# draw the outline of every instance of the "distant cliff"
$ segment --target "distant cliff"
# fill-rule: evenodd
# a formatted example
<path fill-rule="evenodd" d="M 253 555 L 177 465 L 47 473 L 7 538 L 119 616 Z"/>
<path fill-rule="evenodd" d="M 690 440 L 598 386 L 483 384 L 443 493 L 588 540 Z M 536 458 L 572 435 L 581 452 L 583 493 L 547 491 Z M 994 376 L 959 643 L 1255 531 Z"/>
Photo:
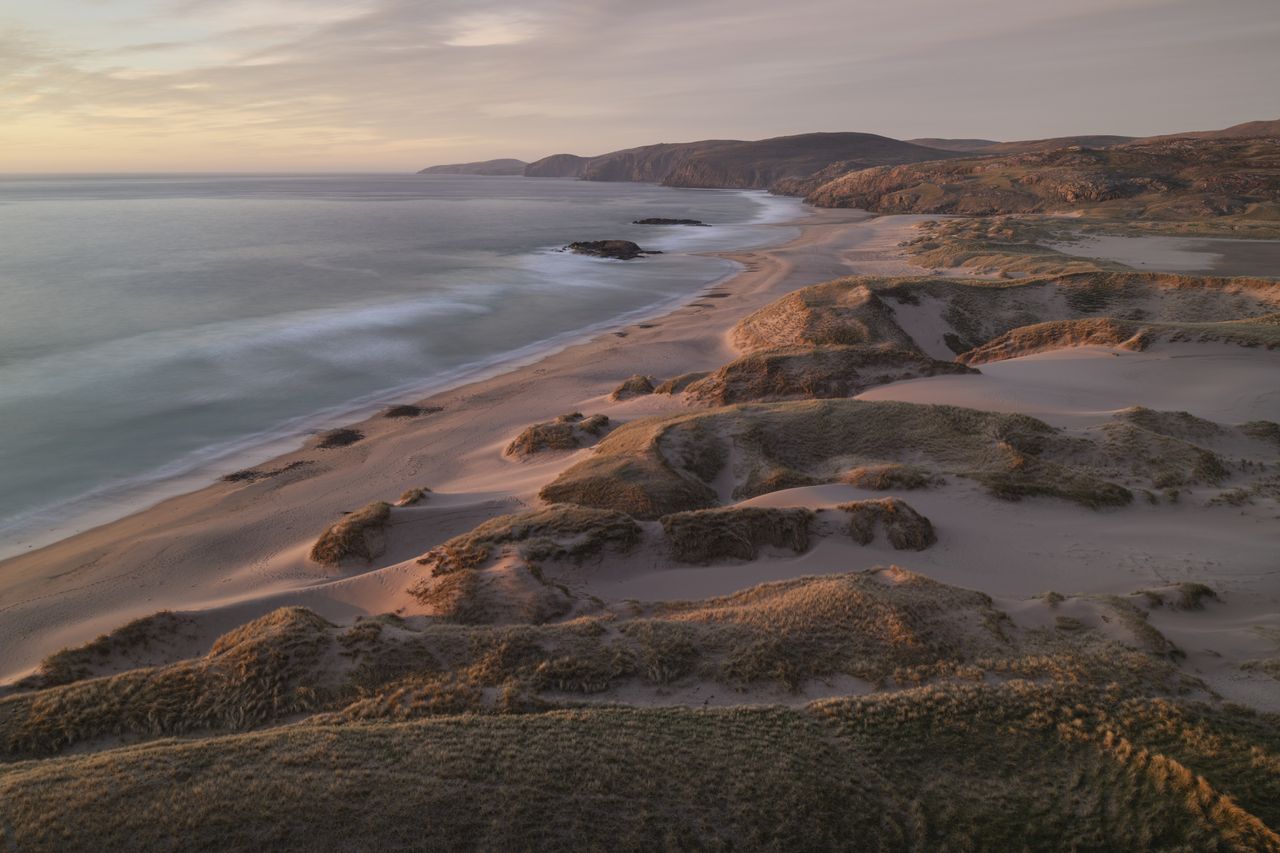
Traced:
<path fill-rule="evenodd" d="M 1280 201 L 1280 138 L 1178 138 L 1098 149 L 1070 148 L 997 157 L 969 157 L 940 162 L 880 167 L 847 172 L 809 190 L 806 200 L 818 206 L 861 208 L 882 213 L 929 213 L 978 215 L 1064 211 L 1085 208 L 1107 210 L 1114 214 L 1152 218 L 1186 218 L 1246 214 L 1273 219 Z"/>
<path fill-rule="evenodd" d="M 558 154 L 546 157 L 526 165 L 523 172 L 526 177 L 580 177 L 584 164 L 590 159 L 570 154 Z"/>
<path fill-rule="evenodd" d="M 429 167 L 421 170 L 418 174 L 482 175 L 522 175 L 527 165 L 525 161 L 509 158 L 498 159 L 468 163 L 439 165 Z"/>
<path fill-rule="evenodd" d="M 687 143 L 664 143 L 617 151 L 594 157 L 559 154 L 532 163 L 524 170 L 527 177 L 574 177 L 586 180 L 650 182 L 671 186 L 709 188 L 772 188 L 781 179 L 805 176 L 839 161 L 849 168 L 863 168 L 877 165 L 908 163 L 961 156 L 957 153 L 932 149 L 872 134 L 856 133 L 816 133 L 754 141 L 709 140 Z"/>

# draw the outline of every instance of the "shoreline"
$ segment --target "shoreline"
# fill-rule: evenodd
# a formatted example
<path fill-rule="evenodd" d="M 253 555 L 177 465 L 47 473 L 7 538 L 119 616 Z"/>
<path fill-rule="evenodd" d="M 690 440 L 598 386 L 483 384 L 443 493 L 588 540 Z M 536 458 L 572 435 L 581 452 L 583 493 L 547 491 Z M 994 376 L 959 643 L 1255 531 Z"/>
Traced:
<path fill-rule="evenodd" d="M 735 262 L 742 268 L 685 296 L 675 306 L 655 307 L 650 320 L 614 318 L 610 327 L 491 376 L 464 382 L 415 401 L 444 407 L 441 413 L 401 422 L 374 416 L 358 423 L 369 437 L 344 449 L 317 451 L 308 443 L 251 467 L 276 467 L 303 460 L 313 463 L 303 475 L 275 477 L 248 484 L 215 483 L 163 499 L 129 515 L 0 560 L 0 645 L 8 650 L 2 681 L 28 669 L 51 650 L 85 641 L 128 620 L 163 609 L 198 609 L 254 600 L 345 578 L 306 561 L 309 545 L 333 519 L 372 500 L 392 499 L 410 485 L 426 485 L 440 493 L 433 505 L 452 504 L 443 523 L 427 522 L 424 541 L 432 545 L 486 518 L 533 500 L 538 488 L 577 457 L 558 454 L 551 461 L 522 464 L 501 457 L 501 446 L 526 425 L 577 408 L 605 409 L 621 421 L 658 413 L 676 404 L 669 398 L 607 403 L 607 392 L 635 371 L 662 376 L 715 367 L 733 355 L 724 335 L 739 318 L 788 290 L 857 270 L 828 246 L 844 237 L 860 245 L 883 229 L 859 227 L 875 221 L 890 223 L 892 240 L 919 217 L 874 217 L 862 212 L 812 210 L 800 221 L 770 223 L 764 227 L 799 228 L 799 234 L 780 244 L 707 254 Z M 694 307 L 709 288 L 729 295 Z M 435 455 L 421 449 L 439 442 L 452 451 Z"/>
<path fill-rule="evenodd" d="M 161 503 L 214 484 L 227 474 L 260 466 L 303 449 L 310 439 L 324 431 L 367 420 L 388 406 L 422 400 L 524 368 L 561 351 L 630 325 L 665 316 L 701 293 L 740 275 L 744 266 L 735 259 L 738 254 L 782 245 L 786 240 L 755 243 L 724 251 L 672 251 L 684 255 L 722 259 L 729 265 L 722 274 L 689 291 L 611 317 L 441 372 L 431 379 L 380 389 L 302 416 L 290 418 L 272 428 L 204 448 L 146 472 L 102 484 L 79 495 L 31 508 L 0 522 L 0 563 L 148 510 Z M 766 203 L 757 218 L 725 227 L 794 227 L 808 218 L 777 217 Z"/>

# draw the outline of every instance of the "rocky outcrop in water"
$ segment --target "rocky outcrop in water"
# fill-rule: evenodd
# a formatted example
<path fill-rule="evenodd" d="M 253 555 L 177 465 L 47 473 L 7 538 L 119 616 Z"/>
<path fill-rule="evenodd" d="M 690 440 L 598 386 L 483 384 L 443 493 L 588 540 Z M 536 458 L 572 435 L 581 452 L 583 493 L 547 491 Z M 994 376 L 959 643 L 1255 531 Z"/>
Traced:
<path fill-rule="evenodd" d="M 595 257 L 628 260 L 650 254 L 662 254 L 658 251 L 643 249 L 633 241 L 616 240 L 580 241 L 571 243 L 563 249 L 576 254 Z"/>

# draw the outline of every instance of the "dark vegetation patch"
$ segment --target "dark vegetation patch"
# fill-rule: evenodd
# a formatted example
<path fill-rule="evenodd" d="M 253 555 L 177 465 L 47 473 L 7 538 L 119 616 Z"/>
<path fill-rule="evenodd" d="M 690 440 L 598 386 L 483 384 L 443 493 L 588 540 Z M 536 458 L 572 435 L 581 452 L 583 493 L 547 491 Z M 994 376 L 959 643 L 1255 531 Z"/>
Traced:
<path fill-rule="evenodd" d="M 663 517 L 661 522 L 671 554 L 676 559 L 684 563 L 706 564 L 718 559 L 755 560 L 763 546 L 803 553 L 810 547 L 810 528 L 814 515 L 812 511 L 802 508 L 729 507 L 671 514 Z"/>
<path fill-rule="evenodd" d="M 387 409 L 382 413 L 382 417 L 391 419 L 408 418 L 413 418 L 442 411 L 444 407 L 434 406 L 424 407 L 406 404 L 393 406 Z"/>
<path fill-rule="evenodd" d="M 351 445 L 364 439 L 365 435 L 358 430 L 347 428 L 339 428 L 321 434 L 316 446 L 321 449 L 330 449 L 339 448 Z"/>
<path fill-rule="evenodd" d="M 543 509 L 503 516 L 488 520 L 471 531 L 451 539 L 419 558 L 418 563 L 430 567 L 433 577 L 485 566 L 509 548 L 523 561 L 537 563 L 551 560 L 580 562 L 600 555 L 609 548 L 625 553 L 639 542 L 641 530 L 631 517 L 619 512 L 573 506 L 552 506 Z"/>
<path fill-rule="evenodd" d="M 922 551 L 937 542 L 936 534 L 931 521 L 905 502 L 893 497 L 887 497 L 879 499 L 856 501 L 840 505 L 836 508 L 849 514 L 849 535 L 861 545 L 867 545 L 874 541 L 877 527 L 883 529 L 892 547 L 898 550 Z"/>
<path fill-rule="evenodd" d="M 242 482 L 250 483 L 272 478 L 288 472 L 315 464 L 308 460 L 298 460 L 274 469 L 246 469 L 225 475 L 221 479 L 225 482 L 237 483 Z"/>

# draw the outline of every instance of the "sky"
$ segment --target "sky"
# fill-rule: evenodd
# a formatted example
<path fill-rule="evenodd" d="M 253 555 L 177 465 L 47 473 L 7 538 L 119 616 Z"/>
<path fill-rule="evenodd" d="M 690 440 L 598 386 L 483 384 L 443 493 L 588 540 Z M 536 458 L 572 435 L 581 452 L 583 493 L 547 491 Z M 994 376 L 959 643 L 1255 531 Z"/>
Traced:
<path fill-rule="evenodd" d="M 1280 0 L 558 0 L 0 0 L 0 172 L 209 171 L 410 171 L 432 164 L 511 156 L 529 160 L 560 151 L 589 155 L 641 144 L 715 138 L 759 138 L 820 130 L 873 132 L 900 138 L 943 136 L 1012 140 L 1085 133 L 1143 135 L 1222 127 L 1243 121 L 1280 118 Z"/>

